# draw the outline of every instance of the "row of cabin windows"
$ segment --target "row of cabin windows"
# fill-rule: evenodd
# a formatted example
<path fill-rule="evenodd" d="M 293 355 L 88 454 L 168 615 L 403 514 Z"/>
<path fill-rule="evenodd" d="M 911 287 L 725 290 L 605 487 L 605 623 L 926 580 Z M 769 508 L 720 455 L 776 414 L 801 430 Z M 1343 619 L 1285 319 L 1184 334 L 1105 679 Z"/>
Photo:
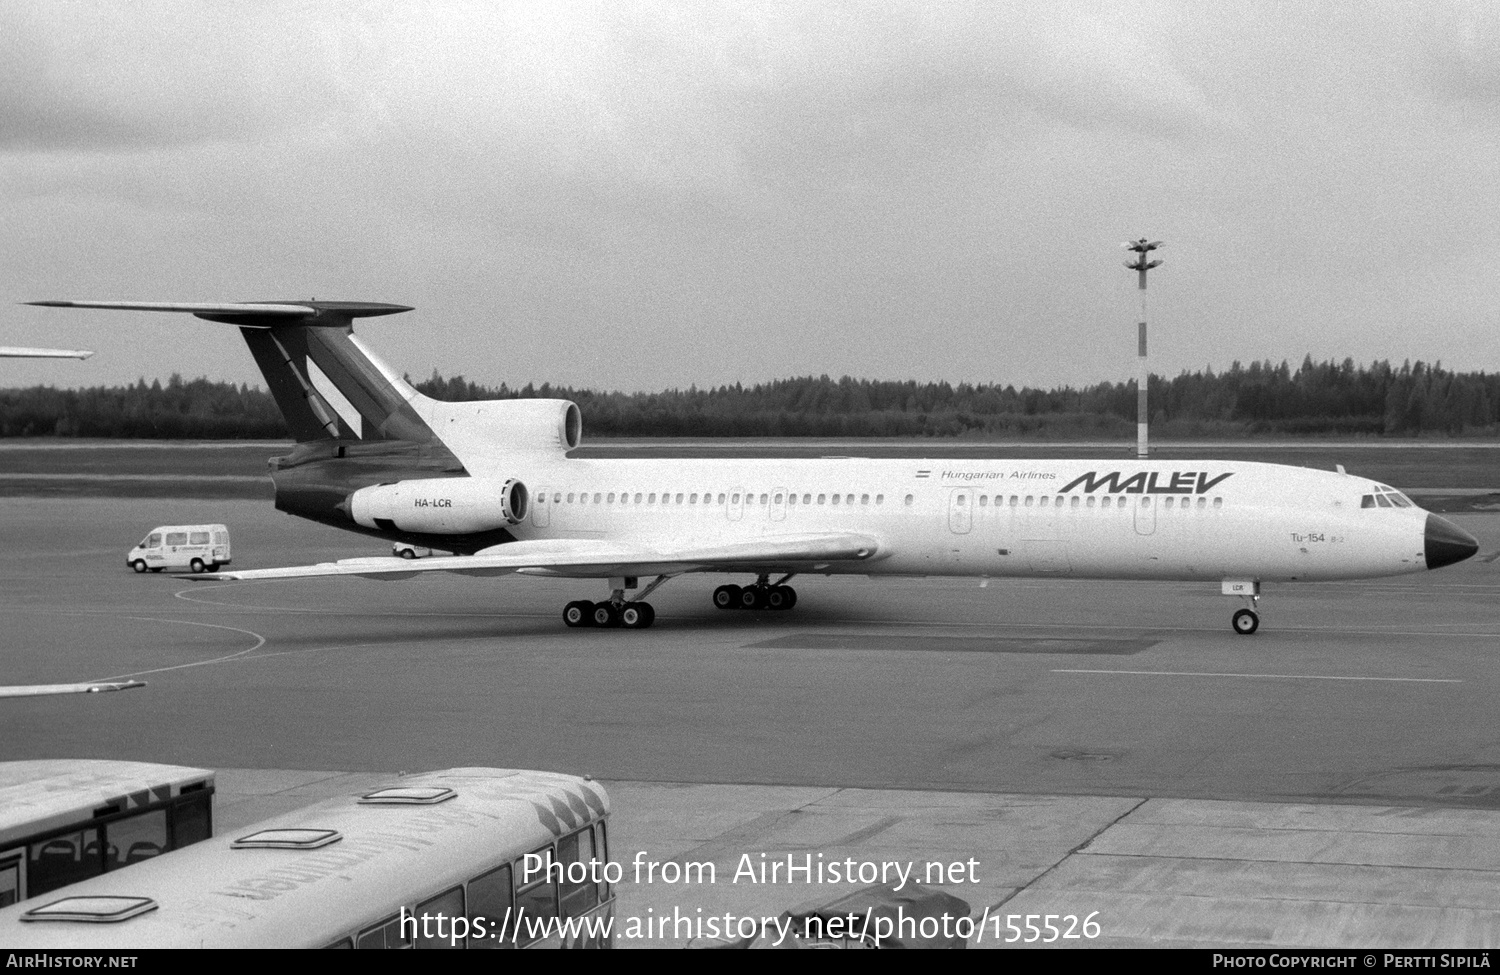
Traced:
<path fill-rule="evenodd" d="M 343 938 L 327 947 L 342 948 L 498 949 L 527 946 L 531 925 L 521 922 L 519 939 L 514 929 L 495 934 L 500 925 L 521 916 L 532 918 L 568 918 L 584 915 L 612 898 L 608 880 L 567 880 L 569 864 L 606 864 L 607 846 L 604 823 L 600 822 L 562 838 L 557 843 L 532 852 L 542 858 L 545 865 L 528 883 L 524 857 L 502 865 L 420 903 L 407 913 L 404 927 L 401 912 L 361 931 L 356 939 Z M 449 937 L 436 938 L 436 920 L 426 929 L 433 937 L 425 937 L 420 918 L 424 913 L 434 918 L 439 912 L 449 918 L 468 917 L 471 932 L 478 932 L 477 919 L 484 919 L 483 934 L 453 943 Z M 589 875 L 603 875 L 603 869 L 590 870 Z M 451 922 L 442 926 L 446 934 L 451 928 Z M 555 879 L 560 866 L 562 881 Z"/>
<path fill-rule="evenodd" d="M 1128 507 L 1131 499 L 1127 497 L 1113 498 L 1109 496 L 1056 496 L 1055 500 L 1050 496 L 1028 496 L 1009 495 L 1008 507 L 1052 507 L 1061 508 L 1067 506 L 1076 509 L 1083 507 L 1108 509 L 1114 507 L 1122 509 Z M 1206 497 L 1191 498 L 1187 497 L 1179 498 L 1168 496 L 1162 502 L 1164 508 L 1205 509 L 1210 504 Z M 993 498 L 993 506 L 998 508 L 1007 505 L 1006 496 L 996 494 Z M 990 506 L 992 496 L 978 495 L 977 505 L 983 507 Z M 1139 498 L 1139 507 L 1149 507 L 1153 504 L 1151 496 L 1143 496 Z M 954 499 L 956 505 L 961 507 L 967 506 L 967 496 L 958 494 Z M 1216 508 L 1223 507 L 1223 497 L 1214 497 L 1211 505 Z M 913 496 L 907 495 L 906 504 L 913 504 Z"/>
<path fill-rule="evenodd" d="M 668 493 L 618 492 L 570 493 L 554 492 L 551 497 L 552 503 L 605 504 L 634 504 L 657 505 L 659 496 L 661 505 L 695 505 L 700 503 L 700 493 Z M 868 505 L 872 503 L 872 494 L 801 494 L 791 493 L 779 492 L 758 494 L 747 492 L 742 495 L 745 504 L 832 505 Z M 702 492 L 701 503 L 740 505 L 742 497 L 741 492 L 718 492 L 716 501 L 714 492 Z M 873 504 L 884 505 L 884 494 L 877 494 L 873 496 Z M 542 494 L 537 497 L 541 503 L 547 503 L 547 495 Z"/>
<path fill-rule="evenodd" d="M 122 814 L 104 814 L 86 826 L 26 843 L 26 897 L 37 896 L 208 838 L 211 833 L 211 791 L 194 791 L 155 806 Z M 19 870 L 15 868 L 13 885 L 11 862 L 0 862 L 0 908 L 19 898 Z"/>
<path fill-rule="evenodd" d="M 1050 507 L 1126 508 L 1131 499 L 1127 497 L 1057 496 L 1054 500 L 1051 496 L 979 495 L 975 502 L 980 507 L 1024 506 Z M 563 493 L 553 492 L 551 503 L 586 504 L 631 504 L 657 505 L 658 493 L 628 492 Z M 802 505 L 868 505 L 873 502 L 870 494 L 817 494 L 805 493 L 800 496 Z M 797 493 L 777 493 L 743 494 L 744 503 L 765 505 L 769 503 L 795 505 L 799 503 Z M 1168 497 L 1162 501 L 1165 508 L 1208 508 L 1209 498 Z M 661 505 L 699 504 L 699 493 L 663 493 L 659 496 Z M 741 493 L 719 492 L 716 497 L 711 491 L 701 494 L 702 504 L 741 504 Z M 1146 496 L 1139 499 L 1139 507 L 1150 507 L 1153 498 Z M 959 506 L 967 506 L 967 495 L 958 495 L 954 502 Z M 912 493 L 904 496 L 904 505 L 912 506 L 916 499 Z M 875 494 L 873 500 L 874 505 L 884 505 L 884 494 Z M 1212 507 L 1223 508 L 1223 497 L 1214 497 Z M 549 499 L 542 493 L 537 499 L 544 504 Z M 1382 506 L 1390 506 L 1383 496 L 1379 496 Z M 1372 507 L 1374 503 L 1365 503 L 1363 507 Z"/>

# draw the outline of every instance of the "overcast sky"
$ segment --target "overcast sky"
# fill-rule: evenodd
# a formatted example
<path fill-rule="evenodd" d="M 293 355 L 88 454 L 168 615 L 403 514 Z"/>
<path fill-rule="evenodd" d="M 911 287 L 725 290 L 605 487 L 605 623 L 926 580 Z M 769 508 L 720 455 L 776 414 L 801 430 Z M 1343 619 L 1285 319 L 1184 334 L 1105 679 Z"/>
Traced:
<path fill-rule="evenodd" d="M 0 21 L 0 343 L 96 348 L 88 363 L 0 360 L 0 385 L 115 383 L 180 374 L 259 381 L 235 329 L 182 316 L 27 309 L 12 302 L 58 298 L 156 300 L 359 299 L 416 305 L 416 312 L 361 324 L 360 333 L 398 369 L 519 385 L 531 381 L 630 390 L 759 381 L 804 374 L 1047 385 L 1132 377 L 1138 297 L 1119 242 L 1144 235 L 1167 241 L 1149 290 L 1155 372 L 1270 358 L 1439 359 L 1458 370 L 1500 370 L 1500 3 L 1490 0 L 967 2 L 884 0 L 330 3 L 6 0 Z"/>

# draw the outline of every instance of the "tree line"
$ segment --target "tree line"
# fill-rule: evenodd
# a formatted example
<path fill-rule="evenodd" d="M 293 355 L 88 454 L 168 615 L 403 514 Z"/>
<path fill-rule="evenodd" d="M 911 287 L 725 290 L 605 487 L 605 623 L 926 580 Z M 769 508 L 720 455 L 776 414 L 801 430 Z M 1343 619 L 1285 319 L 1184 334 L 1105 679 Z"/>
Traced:
<path fill-rule="evenodd" d="M 436 374 L 414 386 L 433 398 L 451 401 L 545 397 L 572 399 L 582 410 L 587 433 L 597 436 L 728 437 L 1130 437 L 1136 418 L 1136 381 L 1043 389 L 1007 385 L 802 377 L 765 383 L 643 393 L 604 392 L 545 384 L 495 388 Z M 1439 364 L 1314 362 L 1309 355 L 1298 368 L 1265 362 L 1151 378 L 1148 396 L 1155 436 L 1318 435 L 1342 434 L 1396 436 L 1493 434 L 1500 430 L 1500 374 L 1452 372 Z M 196 439 L 275 439 L 289 436 L 269 391 L 202 378 L 186 381 L 174 374 L 168 381 L 70 390 L 41 386 L 0 391 L 0 436 Z"/>

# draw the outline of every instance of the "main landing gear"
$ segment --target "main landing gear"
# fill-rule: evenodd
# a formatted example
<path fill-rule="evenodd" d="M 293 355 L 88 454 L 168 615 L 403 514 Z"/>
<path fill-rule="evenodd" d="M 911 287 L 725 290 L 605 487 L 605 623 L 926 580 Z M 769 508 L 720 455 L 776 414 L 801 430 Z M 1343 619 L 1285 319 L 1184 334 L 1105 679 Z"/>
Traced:
<path fill-rule="evenodd" d="M 775 584 L 770 584 L 768 575 L 762 574 L 754 585 L 743 587 L 732 585 L 719 586 L 713 593 L 713 604 L 720 610 L 742 609 L 755 610 L 790 610 L 797 602 L 796 590 L 785 584 L 794 574 L 788 574 Z"/>
<path fill-rule="evenodd" d="M 566 627 L 588 627 L 642 629 L 649 628 L 654 622 L 656 614 L 652 605 L 642 599 L 667 581 L 671 576 L 660 576 L 635 599 L 627 601 L 624 594 L 626 588 L 636 588 L 635 577 L 611 578 L 611 596 L 609 600 L 596 603 L 585 600 L 570 602 L 564 607 L 563 618 Z"/>

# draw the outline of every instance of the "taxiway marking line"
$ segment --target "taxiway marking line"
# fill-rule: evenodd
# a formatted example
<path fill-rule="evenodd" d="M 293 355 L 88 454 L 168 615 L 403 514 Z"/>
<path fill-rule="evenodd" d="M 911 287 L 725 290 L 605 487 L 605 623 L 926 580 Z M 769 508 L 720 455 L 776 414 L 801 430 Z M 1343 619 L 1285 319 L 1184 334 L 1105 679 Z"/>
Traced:
<path fill-rule="evenodd" d="M 103 679 L 101 680 L 116 680 L 194 667 L 211 665 L 224 662 L 253 652 L 266 644 L 267 640 L 263 635 L 250 630 L 229 626 L 191 621 L 136 617 L 124 618 L 138 621 L 196 626 L 228 630 L 253 637 L 257 640 L 253 645 L 243 650 L 216 658 L 145 670 Z"/>
<path fill-rule="evenodd" d="M 1138 671 L 1128 670 L 1095 669 L 1052 669 L 1052 673 L 1196 677 L 1226 677 L 1350 681 L 1449 683 L 1463 683 L 1463 679 L 1384 677 L 1317 675 L 1262 674 L 1246 673 Z"/>

